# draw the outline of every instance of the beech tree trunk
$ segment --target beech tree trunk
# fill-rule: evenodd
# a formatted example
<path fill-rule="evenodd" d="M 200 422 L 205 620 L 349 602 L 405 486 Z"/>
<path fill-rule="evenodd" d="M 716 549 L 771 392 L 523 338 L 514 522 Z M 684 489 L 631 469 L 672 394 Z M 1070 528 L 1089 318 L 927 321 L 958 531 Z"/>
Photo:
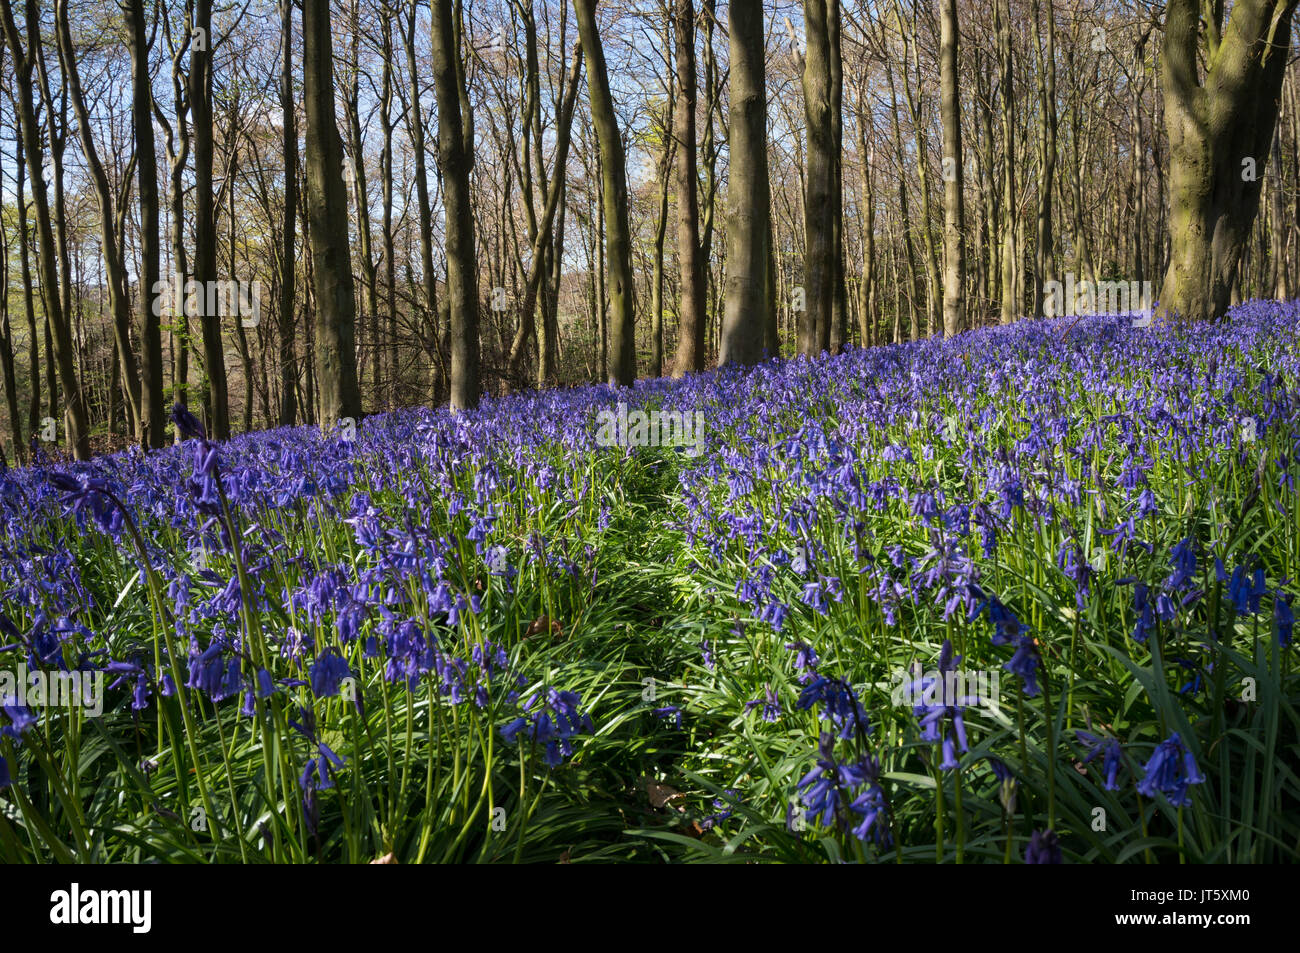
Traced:
<path fill-rule="evenodd" d="M 705 306 L 707 292 L 703 259 L 701 254 L 696 137 L 696 89 L 695 18 L 692 0 L 676 0 L 674 13 L 677 83 L 680 102 L 674 105 L 674 135 L 677 154 L 676 174 L 678 205 L 678 250 L 681 286 L 678 344 L 673 366 L 673 377 L 701 370 L 704 363 Z"/>
<path fill-rule="evenodd" d="M 140 226 L 139 238 L 141 261 L 139 307 L 139 331 L 142 350 L 139 411 L 137 417 L 138 439 L 145 448 L 162 447 L 168 414 L 164 404 L 163 367 L 160 317 L 155 307 L 160 279 L 160 210 L 156 151 L 152 114 L 153 101 L 149 60 L 150 43 L 145 21 L 144 0 L 128 0 L 125 9 L 132 70 L 132 104 Z M 129 351 L 123 348 L 124 370 L 135 364 L 126 362 Z"/>
<path fill-rule="evenodd" d="M 943 292 L 943 333 L 948 338 L 960 333 L 964 325 L 964 282 L 965 272 L 963 242 L 964 222 L 963 187 L 963 157 L 959 114 L 960 100 L 957 71 L 959 38 L 956 0 L 941 0 L 941 40 L 940 61 L 941 83 L 941 115 L 943 131 L 944 183 L 944 269 Z"/>
<path fill-rule="evenodd" d="M 726 197 L 727 223 L 726 294 L 718 364 L 755 364 L 766 355 L 775 356 L 778 349 L 774 276 L 772 272 L 772 233 L 770 188 L 767 155 L 767 117 L 763 0 L 731 0 L 728 17 L 730 33 L 729 120 L 730 180 Z"/>
<path fill-rule="evenodd" d="M 348 239 L 347 196 L 342 177 L 343 149 L 335 119 L 331 27 L 328 4 L 305 3 L 303 8 L 304 94 L 306 129 L 307 205 L 313 264 L 312 276 L 315 302 L 315 346 L 318 418 L 322 429 L 330 429 L 343 418 L 360 421 L 361 405 L 357 376 L 355 341 L 356 305 Z"/>
<path fill-rule="evenodd" d="M 438 140 L 444 187 L 444 204 L 446 219 L 447 281 L 446 297 L 451 331 L 450 405 L 454 409 L 469 409 L 478 405 L 480 394 L 478 303 L 474 225 L 469 176 L 473 163 L 473 118 L 461 107 L 467 99 L 460 50 L 460 8 L 450 0 L 433 0 L 432 52 L 439 123 Z"/>
<path fill-rule="evenodd" d="M 1163 51 L 1165 124 L 1170 146 L 1170 258 L 1160 294 L 1160 311 L 1189 321 L 1222 318 L 1230 305 L 1240 260 L 1258 210 L 1263 175 L 1274 134 L 1296 0 L 1235 0 L 1226 26 L 1221 5 L 1215 8 L 1205 26 L 1206 42 L 1211 45 L 1210 66 L 1202 78 L 1198 63 L 1202 10 L 1197 0 L 1168 0 Z"/>
<path fill-rule="evenodd" d="M 25 157 L 30 175 L 36 222 L 39 273 L 47 317 L 46 325 L 63 394 L 67 446 L 78 460 L 90 458 L 90 447 L 88 419 L 74 360 L 74 343 L 61 292 L 56 248 L 48 195 L 42 167 L 41 131 L 33 102 L 32 51 L 39 41 L 40 14 L 36 0 L 28 0 L 25 12 L 27 44 L 25 48 L 12 13 L 10 0 L 0 0 L 0 16 L 18 82 L 17 104 Z"/>
<path fill-rule="evenodd" d="M 607 69 L 595 15 L 596 0 L 574 0 L 580 39 L 587 61 L 588 90 L 600 157 L 602 202 L 605 218 L 607 256 L 608 326 L 608 382 L 617 385 L 630 385 L 636 377 L 636 363 L 634 329 L 634 277 L 631 264 L 631 244 L 624 150 L 610 92 Z"/>

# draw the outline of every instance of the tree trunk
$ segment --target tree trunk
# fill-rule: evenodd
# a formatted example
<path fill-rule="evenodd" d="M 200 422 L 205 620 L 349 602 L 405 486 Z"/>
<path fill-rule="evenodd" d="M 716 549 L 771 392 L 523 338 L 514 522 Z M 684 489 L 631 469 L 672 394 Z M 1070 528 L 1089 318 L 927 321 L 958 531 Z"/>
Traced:
<path fill-rule="evenodd" d="M 78 460 L 88 459 L 90 455 L 88 419 L 75 366 L 71 331 L 61 296 L 54 235 L 46 186 L 42 172 L 41 132 L 33 103 L 32 62 L 31 51 L 39 40 L 40 16 L 36 0 L 27 0 L 26 23 L 28 47 L 25 52 L 12 12 L 10 0 L 0 0 L 0 9 L 6 41 L 13 59 L 18 91 L 17 103 L 25 156 L 30 173 L 38 241 L 40 276 L 53 352 L 63 392 L 68 447 Z"/>
<path fill-rule="evenodd" d="M 944 145 L 944 248 L 943 333 L 947 338 L 959 334 L 964 327 L 964 286 L 965 270 L 963 245 L 964 217 L 963 193 L 964 177 L 959 109 L 958 48 L 959 36 L 957 14 L 957 0 L 941 0 L 941 42 L 940 61 L 941 83 L 941 108 Z"/>
<path fill-rule="evenodd" d="M 835 266 L 834 205 L 834 149 L 831 107 L 831 47 L 828 31 L 828 4 L 838 0 L 805 0 L 806 51 L 802 79 L 807 130 L 807 176 L 805 206 L 805 229 L 806 239 L 804 274 L 805 306 L 799 328 L 799 352 L 812 358 L 824 349 L 823 341 L 829 343 L 829 330 L 833 315 Z"/>
<path fill-rule="evenodd" d="M 555 168 L 548 187 L 545 207 L 534 238 L 519 318 L 520 324 L 512 343 L 509 355 L 509 369 L 512 377 L 520 373 L 528 339 L 535 331 L 534 317 L 539 293 L 547 264 L 546 250 L 550 243 L 554 219 L 564 187 L 565 174 L 572 122 L 581 71 L 581 47 L 575 50 L 573 64 L 560 112 L 558 123 Z"/>
<path fill-rule="evenodd" d="M 634 328 L 634 277 L 631 264 L 631 243 L 624 151 L 610 92 L 606 65 L 595 14 L 596 0 L 574 0 L 581 43 L 588 62 L 587 74 L 592 116 L 600 151 L 602 203 L 605 213 L 608 258 L 609 348 L 608 382 L 617 385 L 630 385 L 636 377 L 636 362 Z"/>
<path fill-rule="evenodd" d="M 193 136 L 195 210 L 194 251 L 194 280 L 204 292 L 217 278 L 216 252 L 217 248 L 215 195 L 213 185 L 214 153 L 213 80 L 212 51 L 212 0 L 195 0 L 194 35 L 191 44 L 189 91 Z M 205 371 L 208 380 L 207 409 L 209 435 L 216 439 L 226 439 L 230 434 L 228 388 L 221 318 L 218 314 L 208 314 L 205 307 L 197 317 L 201 325 Z"/>
<path fill-rule="evenodd" d="M 663 123 L 662 148 L 658 166 L 659 182 L 659 200 L 653 242 L 653 264 L 651 318 L 652 322 L 650 376 L 656 378 L 663 375 L 663 337 L 664 317 L 665 245 L 667 221 L 669 210 L 669 173 L 674 157 L 673 137 L 669 132 L 673 122 L 674 97 L 668 96 L 664 109 L 666 114 Z"/>
<path fill-rule="evenodd" d="M 1193 0 L 1170 0 L 1167 6 L 1163 55 L 1165 123 L 1170 146 L 1170 219 L 1171 255 L 1160 295 L 1161 312 L 1188 320 L 1221 318 L 1228 310 L 1240 260 L 1258 209 L 1263 174 L 1274 132 L 1296 0 L 1235 0 L 1226 29 L 1218 21 L 1206 24 L 1210 40 L 1218 44 L 1203 84 L 1198 74 L 1198 37 L 1202 8 Z"/>
<path fill-rule="evenodd" d="M 460 7 L 451 0 L 433 0 L 432 54 L 439 121 L 438 138 L 446 220 L 447 278 L 446 300 L 448 305 L 451 334 L 450 404 L 453 410 L 476 408 L 480 397 L 478 301 L 473 212 L 470 191 L 470 174 L 473 163 L 473 119 L 463 107 L 467 98 L 460 47 Z"/>
<path fill-rule="evenodd" d="M 719 358 L 719 365 L 731 363 L 749 365 L 778 352 L 772 256 L 771 203 L 767 156 L 768 145 L 763 0 L 732 0 L 729 9 L 730 46 L 729 181 L 726 199 L 727 211 L 726 289 Z"/>
<path fill-rule="evenodd" d="M 280 398 L 278 412 L 279 426 L 292 426 L 296 419 L 296 384 L 295 325 L 296 239 L 298 143 L 293 82 L 293 0 L 280 0 L 282 56 L 279 93 L 282 122 L 282 143 L 284 154 L 284 192 L 282 220 L 281 278 L 279 305 L 279 366 Z"/>
<path fill-rule="evenodd" d="M 304 100 L 306 120 L 307 209 L 309 214 L 315 305 L 315 341 L 319 424 L 327 430 L 344 418 L 361 419 L 361 405 L 356 368 L 355 335 L 355 298 L 348 240 L 347 198 L 342 177 L 343 148 L 335 120 L 330 16 L 328 4 L 303 4 L 304 66 Z"/>
<path fill-rule="evenodd" d="M 130 339 L 131 310 L 125 265 L 119 253 L 120 245 L 115 227 L 117 214 L 109 181 L 92 134 L 93 129 L 81 84 L 71 37 L 66 0 L 59 0 L 55 9 L 55 34 L 61 69 L 68 82 L 69 96 L 77 119 L 79 140 L 97 202 L 105 275 L 105 290 L 113 322 L 114 340 L 121 363 L 127 396 L 135 419 L 140 419 L 141 396 L 140 377 Z M 137 441 L 143 436 L 137 431 Z"/>
<path fill-rule="evenodd" d="M 1000 320 L 1002 324 L 1011 324 L 1018 317 L 1017 278 L 1019 266 L 1016 236 L 1017 221 L 1015 171 L 1016 162 L 1013 69 L 1009 0 L 994 0 L 994 20 L 998 51 L 999 82 L 1001 94 L 1001 116 L 1004 146 L 1002 211 L 1001 292 Z"/>
<path fill-rule="evenodd" d="M 678 251 L 681 283 L 678 344 L 673 369 L 674 378 L 702 370 L 704 362 L 704 338 L 707 294 L 704 265 L 701 254 L 695 117 L 696 99 L 695 18 L 692 0 L 675 0 L 674 21 L 677 82 L 680 103 L 675 106 L 674 137 L 677 151 L 676 178 L 678 205 Z"/>
<path fill-rule="evenodd" d="M 152 117 L 153 107 L 149 59 L 150 43 L 147 35 L 144 0 L 128 0 L 125 10 L 132 69 L 132 109 L 140 222 L 141 279 L 139 301 L 139 331 L 142 350 L 140 390 L 137 424 L 141 444 L 148 448 L 162 447 L 168 415 L 164 403 L 162 344 L 159 309 L 154 306 L 160 292 L 159 199 L 156 150 Z M 131 373 L 135 369 L 126 360 L 129 351 L 123 348 L 124 372 Z"/>
<path fill-rule="evenodd" d="M 413 171 L 416 187 L 417 211 L 420 230 L 420 257 L 428 333 L 426 349 L 430 353 L 437 376 L 432 382 L 434 395 L 440 394 L 445 384 L 446 374 L 438 316 L 437 282 L 433 259 L 433 235 L 432 212 L 427 179 L 425 126 L 421 100 L 420 72 L 417 65 L 415 46 L 417 3 L 413 0 L 408 5 L 403 36 L 403 41 L 411 87 L 411 101 L 407 116 L 408 131 L 412 139 Z"/>

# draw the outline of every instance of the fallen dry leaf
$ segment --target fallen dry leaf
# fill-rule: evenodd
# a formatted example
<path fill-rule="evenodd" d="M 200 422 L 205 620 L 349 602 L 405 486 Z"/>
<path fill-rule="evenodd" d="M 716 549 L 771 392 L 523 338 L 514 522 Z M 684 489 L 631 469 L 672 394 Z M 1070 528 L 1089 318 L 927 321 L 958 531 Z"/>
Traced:
<path fill-rule="evenodd" d="M 529 625 L 524 637 L 528 638 L 549 630 L 551 634 L 558 638 L 563 636 L 563 631 L 562 627 L 558 621 L 551 620 L 547 615 L 542 615 L 536 619 Z"/>
<path fill-rule="evenodd" d="M 396 864 L 397 862 L 393 853 L 389 852 L 383 856 L 375 859 L 369 862 L 371 864 Z"/>
<path fill-rule="evenodd" d="M 674 800 L 684 798 L 682 793 L 647 776 L 642 779 L 642 783 L 652 806 L 657 809 L 667 806 Z M 685 806 L 675 806 L 677 810 L 683 811 Z"/>

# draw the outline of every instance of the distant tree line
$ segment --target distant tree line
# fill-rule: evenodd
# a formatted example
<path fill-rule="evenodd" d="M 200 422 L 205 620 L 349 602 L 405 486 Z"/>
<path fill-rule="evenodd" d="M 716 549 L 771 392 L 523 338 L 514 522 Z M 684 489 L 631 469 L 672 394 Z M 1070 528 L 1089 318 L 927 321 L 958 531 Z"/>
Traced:
<path fill-rule="evenodd" d="M 1152 282 L 1163 313 L 1211 320 L 1243 298 L 1295 296 L 1300 228 L 1300 78 L 1292 58 L 1292 0 L 991 0 L 801 0 L 376 0 L 361 2 L 0 0 L 0 356 L 7 458 L 27 462 L 33 446 L 83 457 L 122 445 L 161 446 L 171 404 L 189 404 L 218 439 L 251 428 L 338 421 L 417 402 L 465 408 L 510 389 L 696 372 L 713 366 L 945 335 L 1050 310 L 1052 283 Z"/>

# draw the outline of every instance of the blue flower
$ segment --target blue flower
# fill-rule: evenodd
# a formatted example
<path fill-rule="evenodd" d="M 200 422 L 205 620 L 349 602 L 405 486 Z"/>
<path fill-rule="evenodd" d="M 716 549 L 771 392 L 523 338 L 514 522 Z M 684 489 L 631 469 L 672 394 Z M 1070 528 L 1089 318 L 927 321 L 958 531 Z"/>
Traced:
<path fill-rule="evenodd" d="M 1062 856 L 1058 836 L 1050 829 L 1042 831 L 1035 831 L 1032 835 L 1025 854 L 1025 864 L 1062 864 Z"/>
<path fill-rule="evenodd" d="M 11 723 L 0 729 L 0 734 L 18 740 L 37 724 L 38 718 L 25 706 L 18 703 L 16 699 L 9 697 L 0 702 L 0 707 Z"/>
<path fill-rule="evenodd" d="M 1113 737 L 1100 737 L 1081 730 L 1076 730 L 1076 738 L 1090 747 L 1090 752 L 1082 759 L 1085 765 L 1100 756 L 1104 757 L 1102 769 L 1105 776 L 1104 789 L 1108 791 L 1118 791 L 1117 776 L 1122 757 L 1122 750 L 1119 740 Z"/>
<path fill-rule="evenodd" d="M 1150 588 L 1146 583 L 1137 582 L 1134 587 L 1134 608 L 1138 618 L 1133 634 L 1134 640 L 1140 643 L 1144 643 L 1155 626 L 1156 622 L 1155 612 L 1150 600 Z"/>
<path fill-rule="evenodd" d="M 1199 771 L 1191 753 L 1182 742 L 1178 733 L 1172 733 L 1168 739 L 1158 745 L 1144 768 L 1144 776 L 1137 784 L 1137 791 L 1145 797 L 1154 798 L 1157 793 L 1164 793 L 1174 807 L 1183 807 L 1190 803 L 1188 789 L 1190 785 L 1204 782 L 1205 778 Z"/>
<path fill-rule="evenodd" d="M 334 648 L 327 648 L 318 658 L 311 668 L 309 677 L 313 694 L 317 697 L 332 697 L 339 694 L 342 680 L 350 676 L 350 670 L 346 662 Z"/>
<path fill-rule="evenodd" d="M 868 717 L 852 687 L 842 679 L 819 675 L 802 690 L 796 704 L 798 710 L 810 710 L 816 704 L 822 704 L 822 716 L 839 729 L 838 738 L 845 739 L 852 737 L 856 728 L 864 737 L 871 732 Z"/>
<path fill-rule="evenodd" d="M 544 746 L 544 760 L 549 767 L 556 767 L 574 752 L 572 738 L 583 732 L 592 733 L 594 728 L 591 718 L 580 712 L 581 699 L 578 694 L 547 687 L 532 695 L 523 706 L 524 712 L 499 730 L 508 744 L 525 739 Z"/>
<path fill-rule="evenodd" d="M 1283 594 L 1280 590 L 1274 593 L 1274 633 L 1279 645 L 1284 648 L 1288 647 L 1292 642 L 1295 617 L 1291 608 L 1292 596 Z"/>
<path fill-rule="evenodd" d="M 800 672 L 799 681 L 805 683 L 815 676 L 819 660 L 816 652 L 812 647 L 800 641 L 785 644 L 785 648 L 796 652 L 794 664 L 796 671 Z"/>
<path fill-rule="evenodd" d="M 170 418 L 184 439 L 191 439 L 206 440 L 206 432 L 203 424 L 182 404 L 176 403 L 171 411 Z"/>
<path fill-rule="evenodd" d="M 680 729 L 682 724 L 682 713 L 679 707 L 670 705 L 654 709 L 652 712 L 662 720 L 671 721 L 675 727 Z"/>
<path fill-rule="evenodd" d="M 780 720 L 781 714 L 781 708 L 779 698 L 775 691 L 771 688 L 770 684 L 765 684 L 765 697 L 762 701 L 757 699 L 746 702 L 744 709 L 746 713 L 761 705 L 763 710 L 761 716 L 765 722 L 774 723 Z"/>
<path fill-rule="evenodd" d="M 819 757 L 815 765 L 798 783 L 799 798 L 807 807 L 809 819 L 816 820 L 824 826 L 836 825 L 851 832 L 859 840 L 871 839 L 881 846 L 888 845 L 887 806 L 883 791 L 879 786 L 879 761 L 869 754 L 856 763 L 840 763 L 835 756 L 835 736 L 824 731 L 819 738 Z M 787 819 L 793 817 L 793 805 Z M 853 814 L 861 818 L 855 824 Z"/>
<path fill-rule="evenodd" d="M 1034 639 L 1029 637 L 1021 637 L 1016 651 L 1012 658 L 1003 666 L 1005 670 L 1020 676 L 1024 683 L 1024 692 L 1027 697 L 1035 697 L 1039 694 L 1040 690 L 1036 680 L 1041 666 L 1041 659 Z"/>

